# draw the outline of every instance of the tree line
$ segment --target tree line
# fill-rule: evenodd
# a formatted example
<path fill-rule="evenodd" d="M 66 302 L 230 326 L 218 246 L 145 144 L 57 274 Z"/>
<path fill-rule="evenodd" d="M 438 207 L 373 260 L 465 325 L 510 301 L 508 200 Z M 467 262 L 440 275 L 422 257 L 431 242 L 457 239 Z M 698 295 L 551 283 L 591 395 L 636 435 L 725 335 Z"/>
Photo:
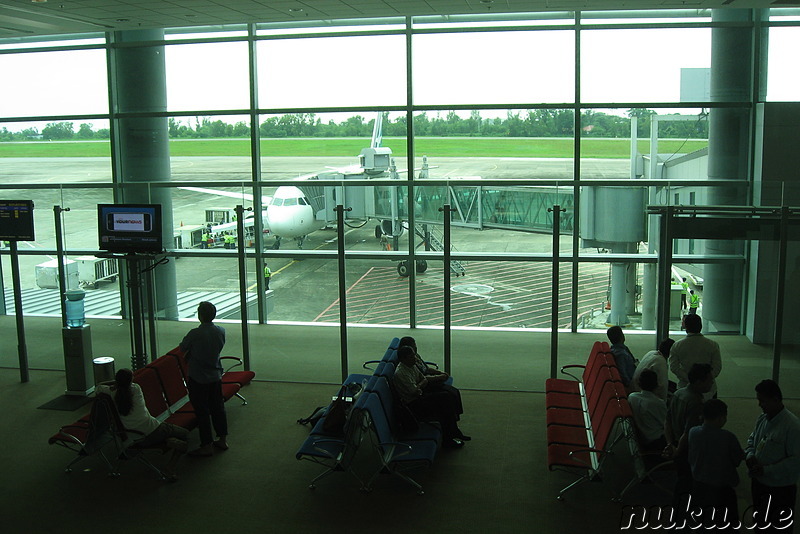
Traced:
<path fill-rule="evenodd" d="M 432 115 L 422 112 L 414 117 L 414 131 L 416 136 L 461 137 L 572 137 L 574 133 L 574 111 L 567 109 L 537 109 L 521 111 L 509 111 L 504 118 L 484 118 L 474 109 L 466 119 L 454 111 Z M 322 137 L 371 137 L 374 121 L 357 114 L 339 122 L 331 120 L 325 122 L 313 112 L 267 117 L 259 126 L 260 135 L 265 138 Z M 581 137 L 630 138 L 631 117 L 638 117 L 638 137 L 649 137 L 651 117 L 656 111 L 644 109 L 631 109 L 623 116 L 588 110 L 581 112 Z M 250 123 L 240 121 L 232 124 L 206 117 L 197 117 L 183 121 L 173 118 L 168 119 L 169 138 L 174 139 L 233 138 L 247 138 L 250 134 Z M 55 122 L 47 124 L 40 133 L 37 128 L 27 128 L 14 133 L 3 127 L 0 131 L 0 141 L 61 140 L 101 140 L 109 138 L 109 129 L 94 129 L 90 123 L 81 123 L 76 130 L 73 122 Z M 676 121 L 661 123 L 659 130 L 659 138 L 708 138 L 708 122 L 703 115 L 694 121 Z M 395 119 L 384 121 L 383 135 L 387 137 L 405 137 L 408 131 L 406 116 L 402 115 Z"/>

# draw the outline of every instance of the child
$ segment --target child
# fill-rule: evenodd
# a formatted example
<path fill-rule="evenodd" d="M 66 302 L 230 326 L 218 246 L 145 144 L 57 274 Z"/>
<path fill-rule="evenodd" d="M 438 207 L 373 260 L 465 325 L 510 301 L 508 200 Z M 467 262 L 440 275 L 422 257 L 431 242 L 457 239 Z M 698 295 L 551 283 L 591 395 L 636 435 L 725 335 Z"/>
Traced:
<path fill-rule="evenodd" d="M 740 480 L 736 469 L 744 458 L 744 453 L 735 435 L 723 428 L 727 420 L 727 405 L 719 399 L 710 399 L 703 404 L 703 424 L 690 429 L 688 437 L 688 453 L 693 479 L 692 504 L 702 508 L 700 519 L 707 528 L 711 528 L 712 520 L 714 525 L 738 524 L 738 512 L 737 497 L 734 488 Z"/>

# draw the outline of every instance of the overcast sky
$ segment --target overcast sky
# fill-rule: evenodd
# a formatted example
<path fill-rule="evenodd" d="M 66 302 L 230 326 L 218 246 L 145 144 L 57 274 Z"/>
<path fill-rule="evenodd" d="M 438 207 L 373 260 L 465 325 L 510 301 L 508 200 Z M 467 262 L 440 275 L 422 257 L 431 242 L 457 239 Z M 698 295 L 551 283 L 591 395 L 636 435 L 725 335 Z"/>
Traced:
<path fill-rule="evenodd" d="M 437 105 L 446 111 L 448 104 L 539 102 L 558 103 L 574 101 L 574 34 L 570 31 L 428 34 L 414 36 L 414 103 L 421 105 Z M 259 94 L 261 108 L 404 105 L 406 101 L 404 36 L 341 37 L 260 41 L 258 46 Z M 599 30 L 582 32 L 582 101 L 587 102 L 641 101 L 679 102 L 681 68 L 710 68 L 711 30 L 701 29 Z M 11 83 L 0 84 L 0 116 L 28 116 L 58 114 L 106 114 L 107 88 L 103 50 L 82 51 L 0 55 L 0 70 Z M 166 46 L 168 106 L 171 111 L 248 108 L 247 77 L 247 43 L 212 43 Z M 769 100 L 800 100 L 800 81 L 794 52 L 800 49 L 800 28 L 773 28 L 770 35 L 768 93 Z M 18 130 L 26 125 L 6 123 L 7 129 Z"/>

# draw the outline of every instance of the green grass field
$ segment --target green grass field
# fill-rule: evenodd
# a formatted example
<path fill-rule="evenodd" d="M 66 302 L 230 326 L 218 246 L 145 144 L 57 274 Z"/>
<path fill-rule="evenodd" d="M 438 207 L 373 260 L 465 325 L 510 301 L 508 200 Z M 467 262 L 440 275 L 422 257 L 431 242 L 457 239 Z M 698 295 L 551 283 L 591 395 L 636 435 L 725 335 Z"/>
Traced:
<path fill-rule="evenodd" d="M 574 155 L 573 140 L 568 138 L 469 138 L 417 137 L 415 148 L 417 154 L 432 157 L 521 157 L 544 158 L 570 158 Z M 277 156 L 296 157 L 321 156 L 342 156 L 355 158 L 363 147 L 368 145 L 369 140 L 360 138 L 297 138 L 264 140 L 261 145 L 262 155 L 266 157 Z M 0 143 L 0 157 L 110 157 L 110 146 L 108 142 L 8 142 Z M 250 156 L 249 139 L 220 139 L 216 140 L 170 140 L 170 152 L 171 156 Z M 581 141 L 581 158 L 594 158 L 624 159 L 629 157 L 630 141 L 626 139 L 586 138 Z M 679 152 L 686 153 L 706 147 L 708 141 L 670 139 L 659 141 L 659 153 Z M 389 146 L 397 157 L 406 156 L 405 138 L 384 138 L 384 146 Z M 649 153 L 649 140 L 640 140 L 638 144 L 639 152 Z"/>

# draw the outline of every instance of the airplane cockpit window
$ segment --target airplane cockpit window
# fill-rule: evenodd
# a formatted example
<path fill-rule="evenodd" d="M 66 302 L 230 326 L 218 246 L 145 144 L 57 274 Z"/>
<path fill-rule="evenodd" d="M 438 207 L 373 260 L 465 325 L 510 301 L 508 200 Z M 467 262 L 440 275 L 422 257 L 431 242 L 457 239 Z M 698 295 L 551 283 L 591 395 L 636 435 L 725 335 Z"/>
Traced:
<path fill-rule="evenodd" d="M 293 206 L 298 204 L 298 199 L 294 198 L 286 198 L 288 199 L 284 199 L 284 206 Z"/>
<path fill-rule="evenodd" d="M 275 206 L 282 206 L 283 204 L 284 199 L 278 198 L 273 198 L 272 205 Z"/>
<path fill-rule="evenodd" d="M 304 198 L 299 198 L 298 201 L 300 205 L 307 205 L 309 204 L 308 201 Z"/>

